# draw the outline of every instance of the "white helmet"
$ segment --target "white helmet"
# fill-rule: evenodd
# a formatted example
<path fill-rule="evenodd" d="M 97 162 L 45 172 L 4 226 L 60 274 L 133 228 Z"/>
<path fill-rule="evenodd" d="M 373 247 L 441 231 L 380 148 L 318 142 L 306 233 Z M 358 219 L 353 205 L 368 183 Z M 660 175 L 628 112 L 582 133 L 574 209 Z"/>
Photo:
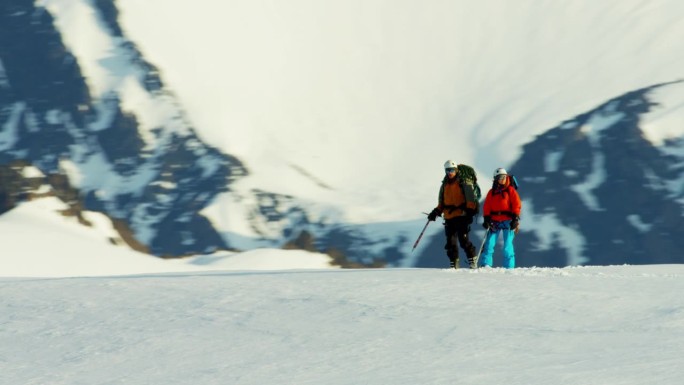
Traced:
<path fill-rule="evenodd" d="M 453 168 L 457 168 L 457 164 L 453 161 L 451 160 L 447 160 L 444 164 L 444 169 Z"/>
<path fill-rule="evenodd" d="M 506 170 L 503 168 L 497 168 L 492 176 L 496 179 L 498 176 L 503 175 L 508 175 Z"/>

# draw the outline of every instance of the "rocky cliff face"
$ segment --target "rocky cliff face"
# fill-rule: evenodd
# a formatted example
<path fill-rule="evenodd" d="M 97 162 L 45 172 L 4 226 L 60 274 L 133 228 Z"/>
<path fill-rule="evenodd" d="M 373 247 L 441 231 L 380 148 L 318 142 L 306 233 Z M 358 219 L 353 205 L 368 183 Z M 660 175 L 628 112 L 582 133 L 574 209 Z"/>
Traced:
<path fill-rule="evenodd" d="M 145 60 L 132 41 L 127 40 L 118 23 L 118 13 L 113 0 L 98 0 L 90 3 L 116 44 L 111 71 L 124 71 L 148 107 L 156 109 L 155 126 L 147 128 L 136 113 L 124 108 L 120 95 L 113 90 L 98 98 L 92 97 L 92 89 L 75 57 L 66 47 L 51 15 L 46 9 L 24 0 L 7 0 L 0 3 L 0 165 L 4 165 L 0 196 L 3 213 L 31 194 L 16 164 L 35 166 L 46 177 L 40 178 L 58 194 L 66 188 L 75 191 L 78 209 L 97 211 L 107 214 L 131 246 L 158 256 L 180 256 L 235 248 L 201 212 L 218 194 L 231 191 L 231 185 L 249 172 L 238 159 L 218 151 L 197 136 L 172 92 L 166 88 L 155 66 Z M 275 247 L 289 245 L 304 234 L 317 236 L 316 250 L 333 252 L 340 265 L 348 265 L 345 254 L 354 245 L 341 241 L 340 234 L 348 234 L 336 224 L 322 224 L 309 219 L 305 205 L 290 195 L 254 189 L 234 199 L 250 202 L 245 220 L 255 233 L 264 236 L 264 245 Z M 376 263 L 360 249 L 356 250 L 370 263 Z M 329 240 L 336 240 L 340 247 L 331 246 Z M 59 179 L 60 185 L 49 183 Z"/>
<path fill-rule="evenodd" d="M 179 255 L 204 252 L 228 247 L 210 223 L 198 212 L 217 194 L 226 190 L 232 180 L 247 173 L 240 162 L 200 141 L 179 112 L 168 125 L 155 128 L 145 139 L 136 116 L 124 111 L 116 93 L 94 102 L 77 61 L 65 47 L 49 13 L 27 1 L 6 0 L 0 6 L 0 163 L 5 164 L 20 160 L 34 165 L 45 174 L 64 174 L 79 175 L 80 194 L 87 209 L 105 212 L 111 217 L 128 223 L 139 241 L 147 245 L 152 253 L 158 255 Z M 142 59 L 132 43 L 124 42 L 132 63 L 139 71 L 139 82 L 153 99 L 170 99 L 153 67 Z M 111 2 L 97 1 L 113 34 L 119 33 Z"/>
<path fill-rule="evenodd" d="M 682 215 L 682 158 L 666 148 L 681 148 L 681 142 L 672 141 L 659 148 L 645 138 L 642 124 L 644 115 L 660 106 L 653 96 L 654 91 L 667 87 L 684 87 L 681 82 L 656 85 L 619 96 L 592 110 L 568 120 L 551 129 L 523 148 L 523 155 L 511 168 L 512 172 L 521 174 L 521 194 L 531 208 L 525 227 L 531 230 L 520 237 L 521 261 L 528 266 L 563 266 L 569 263 L 612 264 L 680 263 L 684 261 L 684 255 L 680 252 L 684 241 L 678 234 L 684 222 Z M 582 239 L 583 248 L 563 246 L 578 237 Z M 556 231 L 547 231 L 552 222 Z"/>

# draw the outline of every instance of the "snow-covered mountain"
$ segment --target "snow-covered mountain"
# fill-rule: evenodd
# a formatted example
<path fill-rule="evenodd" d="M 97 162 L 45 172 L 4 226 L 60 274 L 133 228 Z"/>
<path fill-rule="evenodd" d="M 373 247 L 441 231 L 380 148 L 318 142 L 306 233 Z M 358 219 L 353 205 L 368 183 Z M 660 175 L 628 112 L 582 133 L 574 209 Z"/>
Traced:
<path fill-rule="evenodd" d="M 53 24 L 53 18 L 44 8 L 25 1 L 2 2 L 2 39 L 0 55 L 4 77 L 1 88 L 3 132 L 0 143 L 2 163 L 7 164 L 19 160 L 28 161 L 46 175 L 67 174 L 70 184 L 78 189 L 82 205 L 91 210 L 101 211 L 129 225 L 139 243 L 155 255 L 177 255 L 190 252 L 207 251 L 224 243 L 211 224 L 197 212 L 219 192 L 225 191 L 227 182 L 245 173 L 239 161 L 207 145 L 199 140 L 172 97 L 165 90 L 153 67 L 144 61 L 133 45 L 122 41 L 111 60 L 101 63 L 121 75 L 117 89 L 99 89 L 95 78 L 85 78 L 82 69 L 84 64 L 62 44 L 63 37 Z M 97 38 L 94 31 L 79 30 L 83 37 Z M 78 2 L 63 2 L 73 6 L 83 5 Z M 97 45 L 103 50 L 116 48 Z"/>
<path fill-rule="evenodd" d="M 520 171 L 521 188 L 526 199 L 526 230 L 517 242 L 525 250 L 524 263 L 531 266 L 563 266 L 569 264 L 615 264 L 682 263 L 684 259 L 680 251 L 684 244 L 684 239 L 678 235 L 682 224 L 682 204 L 684 200 L 684 148 L 681 136 L 666 140 L 648 136 L 648 127 L 659 127 L 662 119 L 670 119 L 673 109 L 680 114 L 675 120 L 682 124 L 680 107 L 684 106 L 684 82 L 657 85 L 630 92 L 610 100 L 594 109 L 565 121 L 524 146 L 522 156 L 510 167 L 513 173 Z"/>
<path fill-rule="evenodd" d="M 406 266 L 442 266 L 444 261 L 440 226 L 433 224 L 416 254 L 409 251 L 425 220 L 420 211 L 431 210 L 442 174 L 441 165 L 448 158 L 475 166 L 486 190 L 491 170 L 502 165 L 520 177 L 524 209 L 518 249 L 520 265 L 682 262 L 674 232 L 682 223 L 681 141 L 684 130 L 683 51 L 681 47 L 683 5 L 676 1 L 576 1 L 557 5 L 537 0 L 423 3 L 411 0 L 258 2 L 199 0 L 194 2 L 150 0 L 4 0 L 0 6 L 0 163 L 27 162 L 47 175 L 64 174 L 78 198 L 71 203 L 105 213 L 132 232 L 132 244 L 155 255 L 189 255 L 222 249 L 288 245 L 346 256 L 352 262 Z M 4 192 L 10 201 L 21 191 Z"/>

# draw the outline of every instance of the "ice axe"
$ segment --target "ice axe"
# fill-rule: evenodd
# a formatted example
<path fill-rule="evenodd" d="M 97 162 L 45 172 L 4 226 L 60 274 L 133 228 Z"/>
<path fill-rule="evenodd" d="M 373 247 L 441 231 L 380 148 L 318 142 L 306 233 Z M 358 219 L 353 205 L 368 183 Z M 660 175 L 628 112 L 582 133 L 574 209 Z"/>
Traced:
<path fill-rule="evenodd" d="M 488 235 L 490 231 L 490 228 L 487 228 L 485 233 L 483 239 L 482 243 L 479 249 L 479 251 L 475 259 L 475 264 L 477 265 L 482 252 Z"/>
<path fill-rule="evenodd" d="M 412 249 L 412 253 L 414 251 L 421 239 L 427 227 L 431 221 L 429 220 L 428 220 L 421 232 L 414 244 Z"/>

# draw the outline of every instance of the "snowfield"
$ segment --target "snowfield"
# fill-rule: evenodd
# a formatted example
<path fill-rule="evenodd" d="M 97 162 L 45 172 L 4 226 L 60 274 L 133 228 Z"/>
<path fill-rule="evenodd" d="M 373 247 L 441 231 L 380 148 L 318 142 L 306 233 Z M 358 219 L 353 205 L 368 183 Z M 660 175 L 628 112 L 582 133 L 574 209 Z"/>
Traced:
<path fill-rule="evenodd" d="M 219 384 L 362 384 L 567 385 L 680 384 L 684 374 L 681 358 L 684 342 L 684 265 L 668 265 L 460 270 L 422 269 L 376 269 L 344 270 L 331 268 L 329 256 L 301 251 L 260 249 L 241 253 L 224 252 L 176 260 L 160 260 L 111 243 L 107 222 L 85 212 L 95 226 L 91 228 L 76 224 L 75 219 L 57 214 L 60 202 L 50 197 L 24 203 L 0 218 L 4 249 L 0 261 L 0 384 L 134 384 Z"/>
<path fill-rule="evenodd" d="M 684 374 L 680 356 L 684 348 L 684 265 L 632 266 L 460 271 L 432 269 L 217 271 L 58 279 L 0 278 L 0 363 L 2 384 L 259 384 L 458 384 L 557 385 L 680 384 Z"/>

